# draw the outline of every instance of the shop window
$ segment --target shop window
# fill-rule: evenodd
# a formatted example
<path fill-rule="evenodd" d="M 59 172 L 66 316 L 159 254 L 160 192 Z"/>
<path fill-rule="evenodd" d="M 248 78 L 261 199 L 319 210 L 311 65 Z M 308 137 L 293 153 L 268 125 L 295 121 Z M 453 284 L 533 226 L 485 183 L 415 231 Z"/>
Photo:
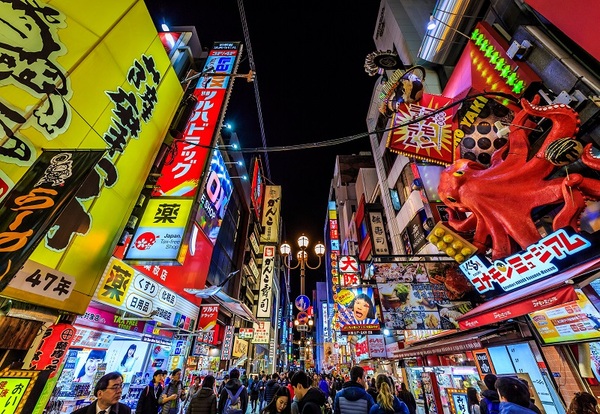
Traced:
<path fill-rule="evenodd" d="M 401 205 L 403 205 L 411 194 L 413 185 L 413 181 L 415 180 L 415 176 L 412 169 L 412 163 L 407 163 L 409 164 L 405 165 L 399 178 L 396 186 L 398 193 Z"/>
<path fill-rule="evenodd" d="M 395 189 L 390 189 L 390 194 L 392 205 L 395 211 L 399 212 L 401 208 L 401 205 L 398 190 L 394 188 Z"/>

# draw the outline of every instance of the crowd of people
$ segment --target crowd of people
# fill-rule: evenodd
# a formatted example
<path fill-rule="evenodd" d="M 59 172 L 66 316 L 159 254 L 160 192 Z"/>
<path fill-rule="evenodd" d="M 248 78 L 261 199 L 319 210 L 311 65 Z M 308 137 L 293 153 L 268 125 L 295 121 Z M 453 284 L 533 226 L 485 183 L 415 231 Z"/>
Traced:
<path fill-rule="evenodd" d="M 368 377 L 361 366 L 353 366 L 345 379 L 339 376 L 311 374 L 304 371 L 267 375 L 263 373 L 248 376 L 233 368 L 218 387 L 214 376 L 195 377 L 187 391 L 181 380 L 181 369 L 176 369 L 169 374 L 165 371 L 157 370 L 149 384 L 142 391 L 136 409 L 136 414 L 386 414 L 417 414 L 417 402 L 404 383 L 396 384 L 391 376 L 381 373 L 374 377 Z M 485 388 L 480 394 L 476 388 L 467 388 L 468 414 L 543 414 L 535 404 L 528 383 L 524 380 L 506 376 L 500 378 L 488 373 L 484 379 Z M 119 402 L 122 393 L 123 377 L 118 371 L 103 376 L 96 384 L 94 390 L 95 401 L 90 405 L 76 410 L 73 414 L 131 414 L 131 409 Z M 596 398 L 587 392 L 576 393 L 569 406 L 567 414 L 600 414 Z"/>

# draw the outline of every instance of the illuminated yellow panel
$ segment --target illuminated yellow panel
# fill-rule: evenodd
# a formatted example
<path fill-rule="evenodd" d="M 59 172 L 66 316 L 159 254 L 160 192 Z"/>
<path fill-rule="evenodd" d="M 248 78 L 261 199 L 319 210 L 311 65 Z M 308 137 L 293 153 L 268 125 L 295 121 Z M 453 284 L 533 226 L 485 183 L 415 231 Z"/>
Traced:
<path fill-rule="evenodd" d="M 32 254 L 31 259 L 73 276 L 76 280 L 75 290 L 67 303 L 42 298 L 13 288 L 6 289 L 1 295 L 20 300 L 38 303 L 76 313 L 84 312 L 128 219 L 183 93 L 179 82 L 171 67 L 143 1 L 109 0 L 100 2 L 60 0 L 48 3 L 66 15 L 65 26 L 56 31 L 65 52 L 55 59 L 67 75 L 71 95 L 66 97 L 71 111 L 70 123 L 64 132 L 50 140 L 35 128 L 27 124 L 18 133 L 30 140 L 38 156 L 42 148 L 74 148 L 87 149 L 108 148 L 102 136 L 113 123 L 115 103 L 108 98 L 106 91 L 116 91 L 119 86 L 129 92 L 135 92 L 135 88 L 125 78 L 135 59 L 139 62 L 143 55 L 152 57 L 161 76 L 157 91 L 157 102 L 149 122 L 142 122 L 139 137 L 130 139 L 123 153 L 112 158 L 120 179 L 110 188 L 102 188 L 99 196 L 81 202 L 92 218 L 92 224 L 87 234 L 74 236 L 67 248 L 62 251 L 52 251 L 42 242 Z M 31 115 L 25 108 L 39 106 L 40 99 L 14 85 L 0 86 L 0 100 L 9 103 L 27 117 Z M 0 168 L 15 182 L 26 172 L 28 167 L 2 163 Z"/>

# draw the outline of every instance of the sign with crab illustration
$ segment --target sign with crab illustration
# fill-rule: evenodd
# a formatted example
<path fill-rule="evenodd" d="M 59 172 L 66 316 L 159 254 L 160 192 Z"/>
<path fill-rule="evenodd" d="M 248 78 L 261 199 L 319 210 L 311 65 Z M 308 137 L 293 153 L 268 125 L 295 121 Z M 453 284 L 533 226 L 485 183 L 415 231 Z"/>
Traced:
<path fill-rule="evenodd" d="M 458 327 L 457 319 L 472 308 L 471 300 L 475 293 L 468 280 L 458 271 L 457 264 L 453 263 L 408 263 L 395 262 L 374 264 L 375 268 L 374 276 L 378 287 L 385 328 L 399 330 L 415 330 L 454 329 Z"/>

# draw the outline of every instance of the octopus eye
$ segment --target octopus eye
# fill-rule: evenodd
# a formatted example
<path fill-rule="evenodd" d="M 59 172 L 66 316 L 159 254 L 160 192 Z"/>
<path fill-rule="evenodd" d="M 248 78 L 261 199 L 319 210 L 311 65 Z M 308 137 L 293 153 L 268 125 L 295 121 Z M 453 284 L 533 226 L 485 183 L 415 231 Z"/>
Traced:
<path fill-rule="evenodd" d="M 463 175 L 464 173 L 464 171 L 456 171 L 452 174 L 457 177 L 458 177 Z"/>
<path fill-rule="evenodd" d="M 454 203 L 455 201 L 456 203 L 456 199 L 452 197 L 448 196 L 447 199 L 449 201 Z"/>

